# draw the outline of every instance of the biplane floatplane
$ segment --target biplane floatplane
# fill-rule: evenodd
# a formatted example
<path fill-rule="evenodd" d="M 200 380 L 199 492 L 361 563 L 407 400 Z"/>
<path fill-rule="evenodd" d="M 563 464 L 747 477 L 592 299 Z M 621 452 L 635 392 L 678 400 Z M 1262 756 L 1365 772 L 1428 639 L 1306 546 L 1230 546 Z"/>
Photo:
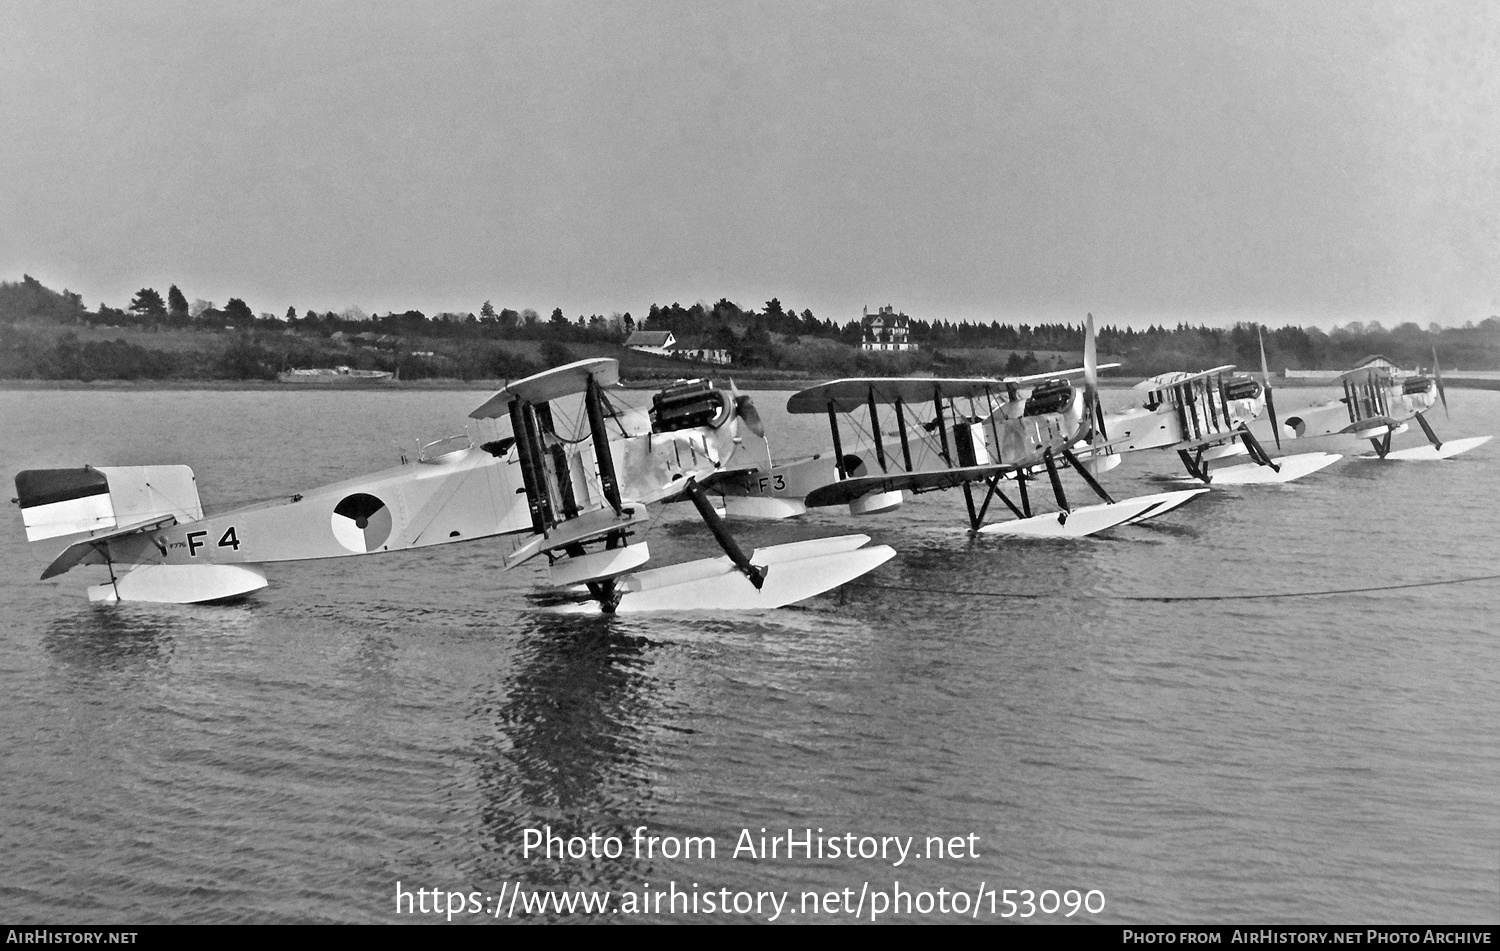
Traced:
<path fill-rule="evenodd" d="M 1090 465 L 1076 457 L 1074 447 L 1087 446 L 1098 426 L 1097 366 L 1089 317 L 1084 368 L 1003 379 L 944 379 L 876 378 L 837 380 L 798 392 L 788 400 L 789 413 L 828 415 L 833 452 L 778 465 L 719 483 L 727 511 L 774 517 L 799 514 L 807 508 L 844 505 L 855 515 L 888 511 L 902 504 L 907 491 L 918 493 L 957 487 L 963 491 L 971 532 L 1036 537 L 1080 537 L 1165 513 L 1206 490 L 1185 490 L 1115 501 L 1095 477 L 1119 462 L 1118 456 L 1101 456 Z M 1077 507 L 1071 505 L 1059 473 L 1063 468 L 1073 468 L 1102 503 Z M 1037 512 L 1029 485 L 1045 472 L 1059 511 Z M 992 501 L 998 499 L 1016 517 L 986 524 Z M 839 417 L 848 419 L 857 442 L 854 451 L 847 451 Z M 1007 495 L 1001 483 L 1014 483 L 1015 499 Z M 983 498 L 976 505 L 974 486 L 984 487 Z"/>
<path fill-rule="evenodd" d="M 1174 372 L 1158 375 L 1134 386 L 1145 394 L 1144 405 L 1124 412 L 1104 415 L 1100 427 L 1101 439 L 1090 449 L 1094 456 L 1151 449 L 1176 450 L 1192 480 L 1207 484 L 1230 485 L 1287 483 L 1330 465 L 1342 456 L 1318 451 L 1273 459 L 1250 431 L 1250 424 L 1268 410 L 1277 449 L 1281 438 L 1262 344 L 1262 378 L 1258 381 L 1248 374 L 1237 374 L 1231 364 L 1196 373 Z M 1250 462 L 1224 466 L 1222 460 L 1248 455 Z"/>
<path fill-rule="evenodd" d="M 195 603 L 232 599 L 266 586 L 265 563 L 369 554 L 499 536 L 514 536 L 518 544 L 504 560 L 506 570 L 540 556 L 549 559 L 551 583 L 598 603 L 603 611 L 771 609 L 811 597 L 859 577 L 895 555 L 889 546 L 866 546 L 868 535 L 846 535 L 765 547 L 746 554 L 728 531 L 705 493 L 727 474 L 743 428 L 760 430 L 750 400 L 697 381 L 657 394 L 648 413 L 615 407 L 604 391 L 618 380 L 618 362 L 608 358 L 573 363 L 508 385 L 471 414 L 500 437 L 477 445 L 466 435 L 433 442 L 410 464 L 218 515 L 204 516 L 192 471 L 184 465 L 23 471 L 15 477 L 29 541 L 89 531 L 51 563 L 41 577 L 48 579 L 79 565 L 107 565 L 110 581 L 89 589 L 90 600 Z M 648 570 L 649 546 L 635 537 L 648 521 L 647 504 L 691 500 L 726 555 Z M 565 417 L 561 401 L 571 398 L 573 415 Z"/>
<path fill-rule="evenodd" d="M 1340 380 L 1345 396 L 1300 411 L 1286 420 L 1286 426 L 1296 438 L 1343 435 L 1369 440 L 1375 451 L 1373 458 L 1412 461 L 1445 459 L 1468 451 L 1489 441 L 1491 436 L 1470 437 L 1445 441 L 1439 438 L 1424 414 L 1440 399 L 1446 414 L 1448 409 L 1446 394 L 1434 348 L 1432 377 L 1402 373 L 1383 358 L 1374 358 L 1365 365 L 1343 373 Z M 1428 441 L 1427 445 L 1398 450 L 1391 450 L 1392 437 L 1408 431 L 1408 421 L 1415 418 Z"/>

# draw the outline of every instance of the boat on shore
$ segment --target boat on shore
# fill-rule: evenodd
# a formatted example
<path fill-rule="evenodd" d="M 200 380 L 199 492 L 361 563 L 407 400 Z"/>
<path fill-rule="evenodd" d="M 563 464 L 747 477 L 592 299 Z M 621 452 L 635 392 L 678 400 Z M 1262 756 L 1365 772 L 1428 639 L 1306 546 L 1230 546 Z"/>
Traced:
<path fill-rule="evenodd" d="M 302 384 L 382 384 L 391 382 L 395 374 L 389 371 L 352 369 L 346 365 L 330 368 L 294 369 L 285 370 L 278 374 L 278 380 L 283 383 Z"/>

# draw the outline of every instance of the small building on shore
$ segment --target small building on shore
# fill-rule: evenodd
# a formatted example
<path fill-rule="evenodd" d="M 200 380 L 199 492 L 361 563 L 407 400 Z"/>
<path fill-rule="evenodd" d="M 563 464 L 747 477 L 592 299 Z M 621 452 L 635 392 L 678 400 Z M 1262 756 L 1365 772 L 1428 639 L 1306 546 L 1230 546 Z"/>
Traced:
<path fill-rule="evenodd" d="M 627 348 L 672 359 L 726 366 L 732 362 L 728 350 L 706 346 L 704 342 L 695 340 L 678 341 L 672 331 L 644 331 L 636 330 L 628 337 L 625 344 Z"/>
<path fill-rule="evenodd" d="M 1402 372 L 1400 368 L 1388 358 L 1378 354 L 1366 357 L 1357 363 L 1354 367 L 1345 369 L 1319 370 L 1302 370 L 1286 368 L 1281 374 L 1284 379 L 1335 380 L 1339 378 L 1350 369 L 1362 369 L 1368 367 L 1378 367 L 1387 369 L 1398 374 Z"/>

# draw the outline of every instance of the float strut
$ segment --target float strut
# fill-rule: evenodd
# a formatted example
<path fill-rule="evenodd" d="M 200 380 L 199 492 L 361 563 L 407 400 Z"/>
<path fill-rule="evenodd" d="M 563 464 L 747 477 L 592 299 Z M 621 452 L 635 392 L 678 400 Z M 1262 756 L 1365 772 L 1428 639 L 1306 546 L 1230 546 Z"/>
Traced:
<path fill-rule="evenodd" d="M 1068 448 L 1063 453 L 1064 458 L 1078 473 L 1081 477 L 1106 503 L 1112 504 L 1116 502 L 1096 479 Z"/>
<path fill-rule="evenodd" d="M 1060 508 L 1064 512 L 1070 511 L 1070 509 L 1051 450 L 1049 448 L 1044 454 L 1044 459 L 1055 496 Z"/>
<path fill-rule="evenodd" d="M 1425 434 L 1434 447 L 1440 450 L 1442 447 L 1442 443 L 1426 419 L 1423 413 L 1417 412 L 1415 415 Z"/>
<path fill-rule="evenodd" d="M 994 497 L 998 497 L 1016 517 L 1018 519 L 1029 517 L 1018 507 L 998 488 L 999 476 L 997 475 L 993 481 L 992 486 L 992 492 Z M 980 516 L 983 517 L 983 509 Z"/>
<path fill-rule="evenodd" d="M 752 564 L 731 534 L 700 486 L 690 479 L 683 491 L 691 500 L 718 543 L 734 564 L 750 581 L 757 590 L 761 590 L 766 574 L 766 569 Z"/>
<path fill-rule="evenodd" d="M 615 614 L 621 597 L 616 587 L 615 581 L 611 578 L 585 583 L 592 597 L 599 602 L 603 613 L 609 615 Z"/>
<path fill-rule="evenodd" d="M 1272 460 L 1260 444 L 1257 438 L 1253 436 L 1247 427 L 1242 427 L 1240 431 L 1240 437 L 1247 449 L 1253 461 L 1259 465 L 1266 466 L 1279 473 L 1282 468 Z"/>
<path fill-rule="evenodd" d="M 1196 456 L 1188 450 L 1182 449 L 1177 451 L 1184 464 L 1187 471 L 1191 477 L 1198 479 L 1206 484 L 1211 482 L 1211 476 L 1207 465 L 1203 464 L 1201 457 L 1201 449 Z"/>
<path fill-rule="evenodd" d="M 997 473 L 986 481 L 987 491 L 983 502 L 979 510 L 976 531 L 979 523 L 981 525 L 992 501 L 998 494 L 1005 503 L 1019 516 L 1019 512 L 999 491 L 998 486 L 1001 474 Z"/>

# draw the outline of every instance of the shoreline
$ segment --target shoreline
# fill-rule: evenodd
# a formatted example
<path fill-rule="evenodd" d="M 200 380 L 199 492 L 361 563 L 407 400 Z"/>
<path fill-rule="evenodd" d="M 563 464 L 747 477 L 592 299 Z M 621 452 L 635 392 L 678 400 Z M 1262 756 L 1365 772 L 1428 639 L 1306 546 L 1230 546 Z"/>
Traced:
<path fill-rule="evenodd" d="M 276 381 L 240 380 L 0 380 L 0 391 L 88 390 L 109 391 L 229 391 L 342 392 L 451 391 L 496 392 L 512 380 L 483 380 L 431 379 L 373 384 L 364 383 L 289 384 Z M 746 392 L 793 391 L 819 385 L 834 378 L 761 379 L 733 376 L 735 388 Z M 1442 380 L 1446 388 L 1500 390 L 1500 379 L 1453 377 Z M 1273 380 L 1272 387 L 1277 390 L 1336 387 L 1339 380 L 1298 379 Z M 623 389 L 642 390 L 664 387 L 684 378 L 644 378 L 622 381 Z M 1144 378 L 1103 378 L 1099 388 L 1107 390 L 1131 389 Z M 732 376 L 726 375 L 715 379 L 719 385 L 728 386 Z"/>

